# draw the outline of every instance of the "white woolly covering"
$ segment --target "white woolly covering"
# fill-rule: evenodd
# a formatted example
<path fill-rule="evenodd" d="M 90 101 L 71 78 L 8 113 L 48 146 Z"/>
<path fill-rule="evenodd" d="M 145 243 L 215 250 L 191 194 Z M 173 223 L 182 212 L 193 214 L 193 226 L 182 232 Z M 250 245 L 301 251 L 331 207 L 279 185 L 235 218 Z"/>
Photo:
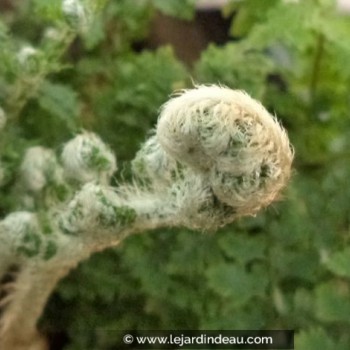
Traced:
<path fill-rule="evenodd" d="M 63 0 L 62 5 L 62 9 L 64 14 L 71 16 L 77 17 L 81 17 L 85 15 L 83 6 L 79 0 Z"/>
<path fill-rule="evenodd" d="M 24 211 L 19 211 L 10 214 L 3 219 L 0 223 L 0 243 L 2 238 L 6 239 L 6 244 L 11 247 L 11 251 L 3 252 L 0 254 L 12 253 L 12 250 L 17 248 L 23 240 L 25 235 L 31 232 L 40 232 L 40 228 L 38 220 L 36 214 L 30 212 Z"/>
<path fill-rule="evenodd" d="M 159 187 L 167 186 L 173 182 L 178 170 L 176 161 L 166 153 L 159 143 L 156 136 L 152 136 L 144 143 L 142 147 L 137 153 L 135 158 L 132 162 L 132 169 L 135 176 L 141 180 L 147 180 Z"/>
<path fill-rule="evenodd" d="M 89 16 L 89 10 L 82 1 L 78 0 L 63 0 L 62 5 L 62 11 L 65 16 L 68 23 L 75 29 L 82 31 L 86 30 L 90 19 Z"/>
<path fill-rule="evenodd" d="M 21 65 L 26 65 L 29 58 L 34 56 L 38 54 L 38 50 L 30 46 L 25 46 L 21 48 L 17 55 L 17 58 Z"/>
<path fill-rule="evenodd" d="M 25 154 L 20 168 L 21 181 L 25 188 L 30 191 L 35 192 L 39 192 L 47 185 L 48 181 L 56 179 L 62 175 L 61 170 L 57 162 L 56 156 L 52 150 L 39 146 L 28 148 Z"/>
<path fill-rule="evenodd" d="M 20 211 L 18 212 L 10 213 L 10 214 L 6 216 L 6 218 L 1 221 L 1 225 L 8 230 L 14 235 L 19 235 L 26 231 L 28 228 L 32 227 L 37 229 L 38 225 L 38 222 L 35 214 L 30 212 L 24 211 Z"/>
<path fill-rule="evenodd" d="M 90 181 L 97 180 L 107 183 L 117 168 L 115 157 L 113 153 L 102 141 L 98 136 L 90 132 L 84 132 L 68 142 L 65 146 L 62 153 L 62 161 L 64 168 L 66 177 L 69 178 L 74 179 L 82 183 L 86 183 Z"/>
<path fill-rule="evenodd" d="M 120 202 L 114 192 L 106 188 L 92 182 L 91 182 L 84 185 L 83 187 L 71 201 L 60 219 L 60 228 L 65 230 L 68 233 L 78 233 L 83 231 L 91 230 L 93 233 L 97 228 L 101 229 L 102 224 L 101 220 L 109 221 L 113 221 L 115 217 L 114 206 L 120 203 Z"/>
<path fill-rule="evenodd" d="M 271 116 L 263 106 L 244 92 L 214 85 L 215 86 L 198 86 L 194 89 L 184 91 L 170 100 L 162 107 L 157 127 L 157 137 L 160 144 L 168 154 L 182 164 L 187 165 L 197 173 L 207 178 L 214 194 L 219 200 L 233 207 L 237 216 L 253 214 L 262 207 L 273 201 L 290 177 L 293 152 L 286 133 L 275 117 Z"/>

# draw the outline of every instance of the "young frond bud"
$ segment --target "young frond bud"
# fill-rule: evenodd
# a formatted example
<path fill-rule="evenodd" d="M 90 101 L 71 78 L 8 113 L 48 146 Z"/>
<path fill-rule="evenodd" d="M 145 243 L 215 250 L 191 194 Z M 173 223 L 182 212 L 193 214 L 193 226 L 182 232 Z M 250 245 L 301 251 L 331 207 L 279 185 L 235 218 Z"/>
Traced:
<path fill-rule="evenodd" d="M 39 253 L 42 241 L 40 232 L 40 226 L 38 221 L 36 215 L 30 212 L 22 211 L 9 214 L 4 220 L 0 222 L 0 231 L 6 232 L 7 235 L 13 243 L 12 247 L 15 253 L 29 257 L 33 257 Z"/>
<path fill-rule="evenodd" d="M 25 73 L 31 74 L 37 72 L 40 68 L 41 62 L 40 62 L 42 58 L 39 51 L 36 49 L 30 46 L 25 46 L 18 52 L 17 57 L 18 61 L 21 67 Z"/>
<path fill-rule="evenodd" d="M 261 104 L 244 92 L 217 86 L 199 86 L 194 89 L 185 91 L 180 95 L 173 98 L 163 106 L 157 128 L 157 136 L 159 142 L 165 150 L 179 162 L 187 165 L 199 174 L 208 178 L 212 190 L 217 199 L 235 209 L 237 216 L 253 214 L 259 209 L 274 200 L 279 192 L 286 184 L 290 176 L 293 153 L 286 132 L 277 121 Z"/>
<path fill-rule="evenodd" d="M 85 29 L 87 25 L 87 15 L 86 10 L 80 0 L 63 0 L 62 5 L 62 9 L 63 13 L 65 16 L 67 21 L 72 28 L 78 30 L 85 30 Z"/>
<path fill-rule="evenodd" d="M 35 214 L 25 211 L 19 211 L 10 214 L 4 218 L 1 222 L 2 226 L 7 228 L 8 230 L 12 232 L 12 235 L 20 235 L 29 229 L 37 229 L 38 225 L 38 222 Z"/>
<path fill-rule="evenodd" d="M 74 179 L 82 183 L 86 183 L 90 181 L 97 180 L 104 183 L 108 182 L 110 178 L 117 168 L 114 154 L 101 140 L 98 136 L 92 133 L 86 132 L 77 136 L 65 145 L 62 154 L 62 160 L 65 172 L 66 178 Z"/>
<path fill-rule="evenodd" d="M 25 188 L 26 189 L 31 192 L 39 192 L 46 186 L 50 183 L 54 183 L 58 181 L 62 176 L 62 172 L 57 160 L 56 156 L 52 150 L 43 147 L 37 146 L 28 149 L 25 154 L 20 169 L 21 181 Z"/>
<path fill-rule="evenodd" d="M 18 60 L 22 65 L 26 64 L 28 59 L 31 57 L 36 55 L 37 54 L 37 50 L 30 46 L 24 46 L 26 47 L 22 47 L 22 48 L 18 53 Z"/>
<path fill-rule="evenodd" d="M 134 174 L 138 179 L 150 181 L 158 186 L 162 184 L 169 184 L 172 182 L 178 171 L 177 165 L 175 160 L 169 156 L 159 144 L 156 136 L 152 136 L 144 143 L 141 149 L 137 152 L 136 156 L 132 162 L 132 169 Z"/>
<path fill-rule="evenodd" d="M 57 28 L 53 27 L 47 27 L 44 32 L 43 35 L 43 41 L 46 43 L 55 43 L 62 42 L 62 41 L 64 38 L 65 33 L 61 30 Z"/>
<path fill-rule="evenodd" d="M 116 194 L 112 191 L 94 183 L 91 182 L 83 186 L 83 187 L 69 204 L 66 212 L 62 214 L 59 222 L 59 226 L 63 233 L 70 235 L 75 235 L 82 231 L 85 232 L 89 230 L 93 233 L 100 231 L 101 229 L 115 229 L 117 227 L 122 227 L 129 224 L 135 220 L 136 214 L 133 209 L 123 205 Z"/>

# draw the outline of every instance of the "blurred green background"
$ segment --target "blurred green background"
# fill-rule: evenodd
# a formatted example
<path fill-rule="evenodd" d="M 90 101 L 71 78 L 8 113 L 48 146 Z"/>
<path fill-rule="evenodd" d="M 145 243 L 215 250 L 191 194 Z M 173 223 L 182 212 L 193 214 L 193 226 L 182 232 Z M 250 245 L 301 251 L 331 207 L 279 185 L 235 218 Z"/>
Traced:
<path fill-rule="evenodd" d="M 93 130 L 116 151 L 119 167 L 115 182 L 130 178 L 129 162 L 156 122 L 159 108 L 173 90 L 193 86 L 193 82 L 210 84 L 219 83 L 234 89 L 243 89 L 263 103 L 287 129 L 295 149 L 295 158 L 293 178 L 281 201 L 254 217 L 242 219 L 216 233 L 201 233 L 180 229 L 159 230 L 127 238 L 119 247 L 94 255 L 63 280 L 51 298 L 40 326 L 51 338 L 53 350 L 102 350 L 123 349 L 118 332 L 105 330 L 149 329 L 295 329 L 297 350 L 345 350 L 350 348 L 350 151 L 350 17 L 331 0 L 307 0 L 303 1 L 261 0 L 229 1 L 221 10 L 196 9 L 196 0 L 126 0 L 94 1 L 100 8 L 88 28 L 67 42 L 66 48 L 56 43 L 53 28 L 62 26 L 61 0 L 1 1 L 0 5 L 0 103 L 16 116 L 2 136 L 1 159 L 7 170 L 1 193 L 0 213 L 4 215 L 17 207 L 11 191 L 21 157 L 28 146 L 39 144 L 58 149 L 80 129 Z M 17 50 L 28 43 L 39 49 L 40 53 L 25 72 L 13 63 Z M 87 7 L 93 2 L 84 0 Z"/>

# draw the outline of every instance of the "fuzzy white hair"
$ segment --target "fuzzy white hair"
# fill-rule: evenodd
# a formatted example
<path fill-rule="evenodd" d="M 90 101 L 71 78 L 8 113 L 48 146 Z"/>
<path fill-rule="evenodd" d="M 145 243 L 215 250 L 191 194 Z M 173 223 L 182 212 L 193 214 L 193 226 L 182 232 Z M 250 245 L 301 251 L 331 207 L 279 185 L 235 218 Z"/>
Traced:
<path fill-rule="evenodd" d="M 69 178 L 74 179 L 82 183 L 86 183 L 90 181 L 97 180 L 107 183 L 117 167 L 115 156 L 112 151 L 108 148 L 98 136 L 90 132 L 84 132 L 68 142 L 64 147 L 62 154 L 62 161 L 64 168 L 66 177 Z"/>
<path fill-rule="evenodd" d="M 157 127 L 157 137 L 160 144 L 169 155 L 207 179 L 214 194 L 220 201 L 234 208 L 237 216 L 253 214 L 274 200 L 290 178 L 293 155 L 293 151 L 286 132 L 275 118 L 257 101 L 252 98 L 245 92 L 214 85 L 212 86 L 198 86 L 194 89 L 186 90 L 171 99 L 162 107 Z"/>
<path fill-rule="evenodd" d="M 25 154 L 20 168 L 21 181 L 24 186 L 28 191 L 35 192 L 39 192 L 46 186 L 49 181 L 54 179 L 60 177 L 60 169 L 55 155 L 53 151 L 49 149 L 40 146 L 36 146 L 28 149 Z"/>

